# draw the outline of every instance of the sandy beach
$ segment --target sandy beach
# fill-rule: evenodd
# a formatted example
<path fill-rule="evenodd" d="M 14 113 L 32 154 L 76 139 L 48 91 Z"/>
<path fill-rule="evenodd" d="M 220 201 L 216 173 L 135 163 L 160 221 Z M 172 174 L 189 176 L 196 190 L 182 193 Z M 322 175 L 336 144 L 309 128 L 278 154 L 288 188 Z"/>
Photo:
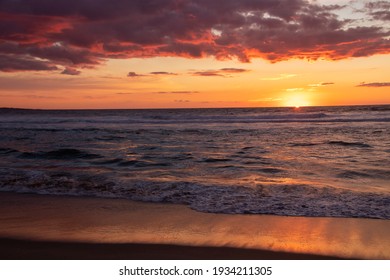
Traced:
<path fill-rule="evenodd" d="M 7 193 L 0 193 L 0 233 L 1 259 L 332 259 L 337 258 L 356 259 L 390 259 L 390 220 L 340 218 L 322 218 L 288 217 L 265 215 L 232 215 L 203 213 L 194 211 L 182 205 L 134 202 L 129 200 L 50 196 Z"/>

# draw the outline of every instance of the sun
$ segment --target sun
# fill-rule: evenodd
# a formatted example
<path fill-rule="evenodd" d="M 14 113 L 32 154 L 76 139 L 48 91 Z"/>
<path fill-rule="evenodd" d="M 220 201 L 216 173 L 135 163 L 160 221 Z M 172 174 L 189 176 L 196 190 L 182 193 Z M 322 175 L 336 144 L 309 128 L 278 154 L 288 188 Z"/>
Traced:
<path fill-rule="evenodd" d="M 291 95 L 287 97 L 286 97 L 284 105 L 288 107 L 293 107 L 298 108 L 312 105 L 310 103 L 310 102 L 305 95 L 301 94 L 294 94 L 296 95 Z"/>

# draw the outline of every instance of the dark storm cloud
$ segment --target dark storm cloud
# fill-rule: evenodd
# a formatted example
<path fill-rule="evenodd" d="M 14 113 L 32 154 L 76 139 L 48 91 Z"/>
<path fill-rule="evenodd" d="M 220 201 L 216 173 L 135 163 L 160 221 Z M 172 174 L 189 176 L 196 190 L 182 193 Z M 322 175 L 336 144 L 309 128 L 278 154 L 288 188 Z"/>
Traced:
<path fill-rule="evenodd" d="M 175 73 L 168 72 L 162 71 L 155 71 L 157 72 L 152 72 L 149 74 L 154 75 L 178 75 Z"/>
<path fill-rule="evenodd" d="M 220 72 L 231 73 L 241 73 L 249 71 L 247 69 L 237 68 L 223 68 L 219 70 Z"/>
<path fill-rule="evenodd" d="M 220 73 L 216 70 L 212 70 L 208 71 L 197 71 L 192 73 L 192 75 L 197 76 L 203 76 L 208 77 L 217 76 L 224 77 L 224 75 Z"/>
<path fill-rule="evenodd" d="M 78 69 L 68 68 L 68 67 L 64 69 L 61 73 L 61 74 L 70 75 L 77 75 L 81 74 L 81 71 L 76 70 Z"/>
<path fill-rule="evenodd" d="M 326 58 L 335 60 L 351 57 L 368 56 L 380 53 L 389 53 L 389 31 L 385 24 L 369 26 L 363 22 L 340 19 L 335 13 L 344 7 L 336 5 L 325 6 L 303 0 L 143 0 L 122 0 L 113 1 L 105 0 L 56 0 L 0 0 L 0 54 L 10 67 L 0 67 L 1 71 L 53 70 L 58 66 L 74 68 L 97 66 L 109 58 L 125 58 L 165 56 L 196 58 L 212 56 L 222 60 L 235 58 L 248 63 L 252 58 L 259 57 L 274 62 L 295 58 L 310 59 Z M 366 5 L 365 10 L 366 14 L 385 23 L 389 16 L 388 1 L 376 1 Z M 203 72 L 198 75 L 217 76 L 221 73 Z M 21 66 L 20 60 L 28 60 L 26 66 Z"/>
<path fill-rule="evenodd" d="M 160 91 L 155 93 L 162 94 L 189 94 L 200 93 L 197 91 Z"/>
<path fill-rule="evenodd" d="M 314 88 L 318 87 L 322 87 L 331 85 L 335 85 L 334 84 L 333 82 L 320 82 L 322 83 L 311 84 L 307 85 L 310 87 L 314 87 Z"/>
<path fill-rule="evenodd" d="M 365 83 L 364 82 L 356 86 L 361 87 L 390 87 L 390 82 L 381 82 Z"/>
<path fill-rule="evenodd" d="M 135 72 L 129 72 L 127 75 L 127 77 L 141 77 L 145 75 L 138 74 Z"/>
<path fill-rule="evenodd" d="M 228 77 L 232 77 L 228 74 L 235 74 L 247 72 L 250 70 L 239 68 L 221 68 L 223 69 L 214 70 L 196 71 L 192 73 L 192 75 L 197 76 L 213 76 Z"/>
<path fill-rule="evenodd" d="M 18 56 L 13 54 L 7 55 L 0 54 L 0 71 L 9 72 L 25 71 L 32 70 L 36 71 L 51 70 L 57 70 L 58 68 L 49 61 L 45 61 L 39 60 L 29 56 L 23 55 Z"/>
<path fill-rule="evenodd" d="M 129 77 L 141 77 L 154 76 L 165 76 L 178 75 L 175 73 L 168 72 L 162 71 L 158 71 L 154 72 L 150 72 L 149 75 L 143 74 L 138 74 L 135 72 L 130 72 L 126 75 Z"/>

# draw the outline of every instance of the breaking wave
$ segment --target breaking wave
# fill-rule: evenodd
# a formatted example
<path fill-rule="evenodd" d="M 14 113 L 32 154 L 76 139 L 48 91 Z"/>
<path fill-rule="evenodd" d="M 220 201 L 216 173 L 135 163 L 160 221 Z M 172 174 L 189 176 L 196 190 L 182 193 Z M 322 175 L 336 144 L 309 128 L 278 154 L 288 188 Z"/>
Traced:
<path fill-rule="evenodd" d="M 76 175 L 64 172 L 51 173 L 35 171 L 24 172 L 8 170 L 0 175 L 4 178 L 0 184 L 0 191 L 15 191 L 21 193 L 31 193 L 57 195 L 86 196 L 130 199 L 137 201 L 171 203 L 187 205 L 192 209 L 203 212 L 237 214 L 268 214 L 292 216 L 327 217 L 352 217 L 367 218 L 390 219 L 390 196 L 379 193 L 367 192 L 359 192 L 329 187 L 315 187 L 303 184 L 283 184 L 279 183 L 267 184 L 258 184 L 250 187 L 239 185 L 208 185 L 197 183 L 181 181 L 173 181 L 167 182 L 159 181 L 119 180 L 115 182 L 104 176 L 90 176 L 83 174 Z"/>

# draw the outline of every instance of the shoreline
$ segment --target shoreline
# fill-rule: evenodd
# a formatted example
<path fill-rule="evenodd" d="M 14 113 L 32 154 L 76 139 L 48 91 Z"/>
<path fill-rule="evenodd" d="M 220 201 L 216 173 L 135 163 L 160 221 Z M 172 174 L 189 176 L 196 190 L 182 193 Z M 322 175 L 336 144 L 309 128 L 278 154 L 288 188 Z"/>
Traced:
<path fill-rule="evenodd" d="M 62 259 L 195 259 L 333 259 L 341 258 L 348 259 L 390 259 L 390 220 L 383 220 L 352 218 L 325 218 L 291 217 L 264 215 L 238 215 L 203 213 L 194 211 L 183 205 L 137 202 L 121 199 L 115 199 L 24 194 L 0 192 L 0 245 L 3 251 L 0 255 L 1 259 L 43 259 L 47 258 Z"/>

